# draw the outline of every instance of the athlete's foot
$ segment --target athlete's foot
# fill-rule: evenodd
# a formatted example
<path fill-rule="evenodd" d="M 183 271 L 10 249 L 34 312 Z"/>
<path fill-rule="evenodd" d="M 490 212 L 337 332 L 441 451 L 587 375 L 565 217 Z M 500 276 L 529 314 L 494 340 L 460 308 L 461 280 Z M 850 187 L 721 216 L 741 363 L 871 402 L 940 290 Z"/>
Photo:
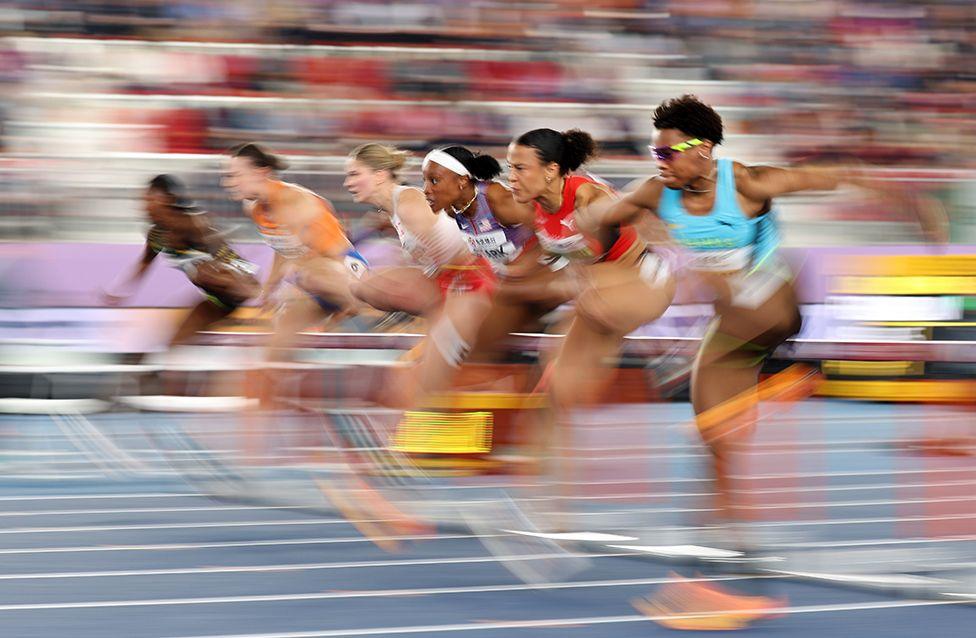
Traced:
<path fill-rule="evenodd" d="M 632 603 L 636 609 L 658 624 L 671 629 L 699 631 L 716 630 L 736 630 L 746 628 L 757 622 L 779 617 L 788 602 L 784 599 L 736 594 L 716 583 L 690 580 L 672 573 L 673 582 L 663 586 L 651 597 L 634 599 Z"/>
<path fill-rule="evenodd" d="M 398 537 L 406 536 L 429 535 L 435 531 L 434 527 L 405 514 L 378 492 L 361 481 L 355 480 L 352 484 L 337 488 L 325 481 L 318 481 L 319 487 L 323 494 L 343 518 L 352 525 L 366 538 L 382 549 L 390 553 L 398 553 L 402 547 Z"/>

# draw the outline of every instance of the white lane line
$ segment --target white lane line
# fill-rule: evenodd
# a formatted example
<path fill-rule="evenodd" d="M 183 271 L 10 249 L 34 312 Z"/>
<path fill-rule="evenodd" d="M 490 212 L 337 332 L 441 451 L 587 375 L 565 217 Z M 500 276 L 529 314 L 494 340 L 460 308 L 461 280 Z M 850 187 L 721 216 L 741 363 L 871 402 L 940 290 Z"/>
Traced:
<path fill-rule="evenodd" d="M 580 454 L 574 455 L 574 460 L 591 462 L 596 461 L 605 462 L 631 460 L 686 459 L 702 458 L 710 456 L 707 452 L 669 452 L 665 450 L 660 450 L 649 453 L 630 453 L 633 448 L 620 448 L 626 452 L 620 454 L 602 455 Z M 891 453 L 891 447 L 861 447 L 856 448 L 816 449 L 797 451 L 808 457 L 812 457 L 816 455 L 829 455 L 879 453 Z M 781 457 L 791 453 L 792 447 L 781 450 L 758 450 L 742 449 L 741 452 L 754 457 L 765 456 L 774 456 Z M 689 445 L 688 450 L 696 449 L 701 450 L 701 446 L 695 447 Z M 590 451 L 581 447 L 580 452 Z"/>
<path fill-rule="evenodd" d="M 742 491 L 754 494 L 771 494 L 805 492 L 832 492 L 962 486 L 976 484 L 976 478 L 951 481 L 915 483 L 871 483 L 859 485 L 821 486 L 798 485 L 785 488 L 751 488 Z M 63 501 L 165 499 L 210 499 L 209 495 L 193 492 L 148 492 L 125 494 L 41 494 L 34 496 L 0 496 L 0 502 Z M 918 470 L 880 472 L 863 472 L 832 474 L 794 474 L 739 476 L 738 478 L 759 481 L 769 480 L 874 476 L 890 476 L 894 474 L 928 474 L 944 472 L 973 472 L 970 468 Z M 656 478 L 635 477 L 615 480 L 579 481 L 554 481 L 553 485 L 610 487 L 616 485 L 625 485 L 687 483 L 707 483 L 711 479 L 699 478 Z M 467 489 L 476 490 L 485 488 L 479 485 L 430 485 L 430 491 L 454 491 Z M 533 487 L 534 483 L 506 483 L 497 485 L 498 488 L 512 489 Z M 650 498 L 693 495 L 676 492 L 672 493 L 647 493 L 641 495 Z M 712 496 L 709 492 L 697 496 Z"/>
<path fill-rule="evenodd" d="M 758 482 L 791 479 L 820 479 L 886 477 L 909 475 L 965 474 L 971 476 L 974 469 L 969 467 L 904 470 L 889 470 L 842 472 L 814 472 L 746 475 L 734 475 L 730 478 Z M 82 500 L 108 498 L 209 498 L 206 494 L 190 493 L 148 493 L 144 494 L 75 495 L 1 496 L 0 501 L 65 500 Z M 652 478 L 636 477 L 614 481 L 571 482 L 563 481 L 554 482 L 560 485 L 576 485 L 661 484 L 711 483 L 711 479 L 703 477 L 674 478 L 668 477 Z M 847 486 L 817 487 L 802 487 L 785 489 L 771 488 L 756 488 L 752 492 L 809 491 L 831 491 L 869 489 L 905 488 L 948 485 L 944 483 L 886 484 L 870 484 Z M 35 474 L 0 474 L 0 479 L 47 481 L 64 481 L 66 473 L 45 475 Z M 429 486 L 431 490 L 483 489 L 482 486 Z M 498 485 L 505 488 L 533 487 L 532 482 Z M 101 474 L 70 475 L 74 478 L 90 478 L 105 479 Z M 969 478 L 951 483 L 972 483 L 975 479 Z M 166 477 L 176 477 L 177 473 L 169 473 Z"/>
<path fill-rule="evenodd" d="M 266 527 L 313 525 L 335 525 L 350 524 L 345 520 L 331 520 L 302 519 L 298 520 L 266 521 L 244 521 L 193 523 L 189 524 L 175 523 L 140 525 L 116 525 L 65 527 L 44 527 L 0 529 L 0 535 L 20 534 L 91 532 L 112 531 L 148 530 L 177 529 L 220 528 L 247 527 Z M 383 522 L 376 520 L 367 522 Z"/>
<path fill-rule="evenodd" d="M 74 553 L 135 552 L 167 552 L 206 549 L 249 547 L 263 547 L 373 543 L 370 539 L 360 536 L 353 537 L 277 539 L 254 541 L 242 541 L 124 545 L 73 546 L 0 549 L 0 555 L 20 555 Z M 976 536 L 954 536 L 938 538 L 872 539 L 853 541 L 823 541 L 776 543 L 770 547 L 772 551 L 787 549 L 807 549 L 853 547 L 869 547 L 885 545 L 907 545 L 970 542 L 976 540 Z M 508 534 L 431 534 L 427 535 L 396 535 L 375 537 L 376 541 L 430 541 L 475 539 L 504 537 Z M 559 539 L 559 534 L 538 536 Z"/>
<path fill-rule="evenodd" d="M 814 425 L 845 425 L 855 423 L 875 423 L 882 426 L 886 426 L 894 422 L 921 423 L 937 419 L 941 422 L 950 422 L 959 421 L 969 424 L 972 418 L 970 412 L 934 411 L 930 413 L 908 414 L 886 414 L 855 416 L 827 415 L 822 416 L 781 413 L 761 415 L 757 422 L 767 424 L 775 423 L 778 430 L 791 426 Z M 586 419 L 582 416 L 576 417 L 572 423 L 573 427 L 583 429 L 596 429 L 604 432 L 608 429 L 647 428 L 649 422 L 653 422 L 656 427 L 692 427 L 693 416 L 690 412 L 688 417 L 683 419 L 666 418 L 662 419 L 651 411 L 640 411 L 647 419 L 635 421 L 631 420 L 608 421 Z"/>
<path fill-rule="evenodd" d="M 338 569 L 368 569 L 372 568 L 387 569 L 391 567 L 414 567 L 432 565 L 467 565 L 483 563 L 521 562 L 539 560 L 562 560 L 576 558 L 614 558 L 633 555 L 632 551 L 612 554 L 565 553 L 529 554 L 518 556 L 467 556 L 459 558 L 415 558 L 384 561 L 380 560 L 334 563 L 288 563 L 280 565 L 246 565 L 230 567 L 192 567 L 168 569 L 141 569 L 95 572 L 60 572 L 37 574 L 1 574 L 0 580 L 55 580 L 65 578 L 114 578 L 140 576 L 178 576 L 208 574 L 252 574 L 272 572 L 289 572 Z M 213 602 L 246 602 L 265 599 L 261 596 L 245 596 L 243 601 L 232 596 L 217 598 L 179 598 L 174 601 L 115 601 L 108 605 L 101 601 L 89 603 L 63 603 L 69 609 L 72 605 L 96 607 L 124 607 L 129 605 L 196 604 Z M 40 603 L 19 605 L 0 605 L 0 611 L 10 611 L 20 609 L 45 609 L 62 608 L 62 603 Z M 288 596 L 281 597 L 274 595 L 270 600 L 291 600 Z"/>
<path fill-rule="evenodd" d="M 695 545 L 661 545 L 657 546 L 615 545 L 608 545 L 612 548 L 630 550 L 637 552 L 671 558 L 683 557 L 698 558 L 735 558 L 743 556 L 742 552 Z"/>
<path fill-rule="evenodd" d="M 148 493 L 139 493 L 121 494 L 117 493 L 109 494 L 86 494 L 82 493 L 69 495 L 56 494 L 52 495 L 17 496 L 0 496 L 0 502 L 31 501 L 74 500 L 130 499 L 171 498 L 209 498 L 207 495 L 198 493 Z"/>
<path fill-rule="evenodd" d="M 870 539 L 854 541 L 823 541 L 796 543 L 781 543 L 775 544 L 775 549 L 805 549 L 851 547 L 870 547 L 884 545 L 898 545 L 937 544 L 976 541 L 976 536 L 970 535 L 926 538 L 904 538 Z"/>
<path fill-rule="evenodd" d="M 611 542 L 634 541 L 638 540 L 638 538 L 598 532 L 570 532 L 548 533 L 524 531 L 520 530 L 503 529 L 501 531 L 511 534 L 554 540 L 584 542 Z"/>
<path fill-rule="evenodd" d="M 753 522 L 749 524 L 757 527 L 800 526 L 843 525 L 853 525 L 883 523 L 895 523 L 929 521 L 956 520 L 976 520 L 976 512 L 966 514 L 935 516 L 911 516 L 847 519 L 801 521 L 781 522 Z"/>
<path fill-rule="evenodd" d="M 976 520 L 976 511 L 971 513 L 936 516 L 903 516 L 870 518 L 782 520 L 774 521 L 749 521 L 749 527 L 795 527 L 834 525 L 856 525 L 882 523 L 895 523 L 929 521 L 958 520 Z M 684 508 L 628 508 L 609 511 L 581 512 L 559 512 L 576 518 L 591 517 L 595 516 L 602 517 L 625 514 L 630 515 L 674 513 L 714 512 L 719 510 L 712 508 L 702 508 L 698 509 Z M 660 527 L 654 529 L 687 529 L 682 527 Z M 820 507 L 828 508 L 830 504 L 825 504 Z"/>
<path fill-rule="evenodd" d="M 220 548 L 274 546 L 317 545 L 359 543 L 372 543 L 373 540 L 360 536 L 355 537 L 321 538 L 279 539 L 259 541 L 242 541 L 134 545 L 115 545 L 51 547 L 6 549 L 0 549 L 0 555 L 24 555 L 54 553 L 117 552 L 124 551 L 173 551 Z M 475 539 L 500 537 L 505 534 L 476 535 L 472 534 L 431 534 L 429 535 L 399 535 L 374 537 L 374 540 L 387 541 L 413 541 Z"/>
<path fill-rule="evenodd" d="M 976 502 L 976 496 L 962 496 L 958 497 L 944 497 L 928 499 L 901 499 L 846 501 L 807 501 L 743 506 L 742 509 L 759 510 L 804 509 L 907 505 L 959 502 Z M 576 496 L 563 497 L 564 501 L 613 501 L 617 500 L 641 502 L 655 499 L 707 497 L 713 494 L 703 493 L 653 494 L 637 492 L 606 495 Z M 702 511 L 701 510 L 671 509 L 663 508 L 659 511 L 666 512 Z M 526 501 L 547 502 L 547 498 L 533 498 Z M 741 493 L 751 493 L 746 490 L 740 490 Z"/>
<path fill-rule="evenodd" d="M 928 476 L 949 473 L 967 473 L 968 476 L 972 476 L 973 468 L 969 465 L 968 467 L 897 470 L 883 470 L 839 472 L 764 474 L 758 475 L 737 474 L 729 477 L 734 479 L 760 481 L 767 480 L 820 478 L 843 478 L 877 476 L 889 477 L 899 475 L 923 475 Z M 695 480 L 705 480 L 703 479 L 691 479 Z"/>
<path fill-rule="evenodd" d="M 740 447 L 739 451 L 749 453 L 763 453 L 801 452 L 805 454 L 813 452 L 834 452 L 852 448 L 856 446 L 863 446 L 857 449 L 872 450 L 890 450 L 890 446 L 896 444 L 917 443 L 919 438 L 879 438 L 799 441 L 762 441 L 750 442 Z M 686 443 L 634 445 L 623 442 L 617 445 L 597 446 L 564 446 L 552 448 L 555 452 L 612 452 L 616 451 L 643 452 L 698 451 L 702 449 L 701 444 L 690 441 Z M 318 448 L 328 450 L 333 448 Z"/>
<path fill-rule="evenodd" d="M 269 506 L 235 505 L 231 506 L 215 505 L 213 506 L 197 506 L 150 508 L 85 509 L 67 510 L 35 510 L 0 512 L 0 517 L 62 516 L 75 515 L 125 514 L 169 513 L 244 511 L 285 510 L 308 509 L 298 505 Z"/>
<path fill-rule="evenodd" d="M 332 629 L 295 632 L 284 632 L 249 634 L 236 634 L 181 636 L 171 638 L 334 638 L 364 636 L 381 636 L 426 633 L 448 633 L 452 632 L 525 629 L 555 627 L 564 629 L 573 627 L 622 623 L 643 622 L 650 620 L 665 620 L 669 617 L 661 616 L 628 615 L 621 616 L 572 617 L 519 621 L 479 622 L 464 624 L 387 627 L 339 630 Z M 971 604 L 970 601 L 943 600 L 935 601 L 909 600 L 793 607 L 777 609 L 778 613 L 795 614 L 834 613 L 856 611 Z M 682 616 L 685 617 L 711 617 L 716 613 Z"/>
<path fill-rule="evenodd" d="M 22 535 L 52 533 L 58 534 L 92 532 L 145 530 L 198 529 L 255 527 L 279 527 L 317 525 L 348 525 L 347 520 L 298 519 L 300 520 L 211 522 L 203 523 L 175 523 L 140 525 L 117 525 L 65 527 L 33 527 L 0 529 L 0 535 Z M 934 516 L 885 517 L 854 519 L 837 519 L 761 522 L 751 523 L 757 527 L 842 525 L 948 520 L 976 520 L 976 512 L 969 514 Z M 676 508 L 667 509 L 655 508 L 633 508 L 625 511 L 631 514 L 641 513 L 688 512 L 714 511 L 710 509 Z M 607 512 L 581 512 L 572 514 L 576 516 L 606 516 Z M 367 522 L 383 522 L 377 520 Z"/>

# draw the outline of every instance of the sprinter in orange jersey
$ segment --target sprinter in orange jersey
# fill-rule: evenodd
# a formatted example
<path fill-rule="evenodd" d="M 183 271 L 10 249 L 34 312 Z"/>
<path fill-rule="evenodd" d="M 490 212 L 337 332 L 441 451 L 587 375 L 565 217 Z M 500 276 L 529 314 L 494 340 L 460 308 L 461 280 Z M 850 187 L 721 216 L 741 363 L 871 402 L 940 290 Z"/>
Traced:
<path fill-rule="evenodd" d="M 350 293 L 350 285 L 366 271 L 367 263 L 349 241 L 329 201 L 306 188 L 278 180 L 277 174 L 287 167 L 285 161 L 258 144 L 247 143 L 231 148 L 226 164 L 223 185 L 235 200 L 241 201 L 265 241 L 275 252 L 274 262 L 260 298 L 262 306 L 275 314 L 275 335 L 271 342 L 272 356 L 277 357 L 292 341 L 296 332 L 325 319 L 338 320 L 356 313 L 363 305 Z"/>

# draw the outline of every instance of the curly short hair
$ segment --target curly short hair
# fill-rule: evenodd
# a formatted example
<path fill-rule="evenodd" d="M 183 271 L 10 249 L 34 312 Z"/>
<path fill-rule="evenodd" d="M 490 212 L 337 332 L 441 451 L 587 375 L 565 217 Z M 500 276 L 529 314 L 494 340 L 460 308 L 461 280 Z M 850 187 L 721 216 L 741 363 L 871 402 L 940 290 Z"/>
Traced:
<path fill-rule="evenodd" d="M 703 102 L 696 95 L 683 95 L 665 101 L 656 108 L 653 115 L 653 124 L 656 129 L 676 129 L 689 136 L 710 141 L 717 145 L 724 140 L 722 119 L 714 109 Z"/>

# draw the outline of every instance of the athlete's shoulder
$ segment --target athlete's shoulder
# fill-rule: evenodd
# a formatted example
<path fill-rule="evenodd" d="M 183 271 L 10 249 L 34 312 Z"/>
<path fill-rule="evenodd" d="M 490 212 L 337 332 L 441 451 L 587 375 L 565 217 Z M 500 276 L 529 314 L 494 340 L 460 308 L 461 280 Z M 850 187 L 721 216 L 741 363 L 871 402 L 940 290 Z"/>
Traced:
<path fill-rule="evenodd" d="M 767 165 L 748 165 L 738 162 L 732 162 L 732 167 L 735 186 L 736 191 L 747 198 L 758 201 L 764 201 L 770 199 L 773 195 L 769 192 L 769 184 L 779 182 L 788 171 L 778 167 Z"/>
<path fill-rule="evenodd" d="M 484 191 L 488 199 L 504 197 L 512 197 L 512 189 L 506 184 L 500 181 L 494 180 L 485 183 Z"/>
<path fill-rule="evenodd" d="M 576 184 L 575 197 L 577 206 L 584 205 L 603 198 L 616 198 L 617 194 L 612 186 L 597 179 L 590 176 L 581 175 L 577 176 L 573 176 L 569 179 L 576 179 Z"/>
<path fill-rule="evenodd" d="M 771 167 L 763 165 L 747 165 L 741 162 L 733 160 L 729 160 L 732 166 L 733 175 L 737 183 L 744 182 L 756 179 L 760 179 Z"/>
<path fill-rule="evenodd" d="M 272 194 L 271 201 L 277 204 L 295 204 L 301 202 L 314 202 L 323 200 L 320 196 L 309 189 L 298 184 L 285 182 L 280 182 L 281 187 Z"/>
<path fill-rule="evenodd" d="M 397 204 L 400 206 L 405 205 L 417 205 L 426 203 L 426 198 L 421 190 L 415 187 L 407 186 L 399 189 L 394 195 L 397 199 Z"/>
<path fill-rule="evenodd" d="M 491 214 L 501 224 L 507 226 L 516 226 L 522 224 L 532 223 L 536 213 L 535 203 L 520 203 L 515 200 L 509 187 L 504 183 L 497 181 L 493 181 L 488 184 L 485 193 Z"/>
<path fill-rule="evenodd" d="M 494 210 L 497 207 L 509 207 L 513 205 L 520 206 L 527 210 L 531 210 L 533 206 L 527 205 L 520 205 L 515 202 L 512 190 L 507 184 L 499 181 L 491 181 L 486 184 L 483 191 L 490 207 Z"/>
<path fill-rule="evenodd" d="M 641 190 L 647 193 L 661 193 L 665 188 L 664 179 L 659 175 L 654 175 L 646 179 L 639 181 L 638 185 L 636 190 Z"/>
<path fill-rule="evenodd" d="M 632 211 L 627 215 L 633 215 L 639 210 L 646 210 L 657 215 L 665 188 L 663 181 L 658 174 L 650 177 L 634 180 L 623 187 L 619 203 L 626 210 Z"/>

